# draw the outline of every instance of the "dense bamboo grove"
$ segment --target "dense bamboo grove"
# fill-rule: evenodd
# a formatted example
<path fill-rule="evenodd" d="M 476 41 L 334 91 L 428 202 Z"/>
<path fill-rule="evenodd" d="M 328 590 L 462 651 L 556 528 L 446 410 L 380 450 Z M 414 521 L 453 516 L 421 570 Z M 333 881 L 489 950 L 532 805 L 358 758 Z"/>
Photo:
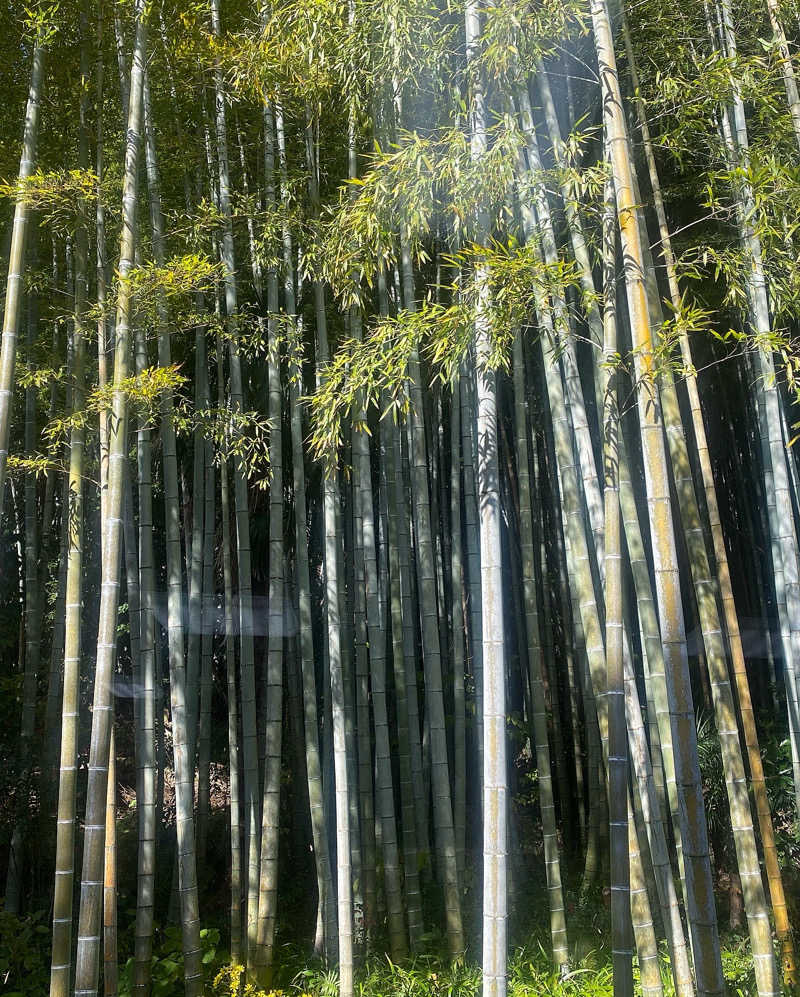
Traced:
<path fill-rule="evenodd" d="M 53 996 L 308 993 L 602 993 L 689 997 L 794 993 L 800 982 L 792 932 L 800 911 L 800 468 L 797 461 L 800 184 L 799 10 L 793 0 L 462 0 L 279 0 L 265 7 L 236 0 L 71 0 L 11 3 L 1 9 L 0 258 L 6 273 L 0 367 L 0 661 L 2 744 L 0 979 L 16 994 Z"/>

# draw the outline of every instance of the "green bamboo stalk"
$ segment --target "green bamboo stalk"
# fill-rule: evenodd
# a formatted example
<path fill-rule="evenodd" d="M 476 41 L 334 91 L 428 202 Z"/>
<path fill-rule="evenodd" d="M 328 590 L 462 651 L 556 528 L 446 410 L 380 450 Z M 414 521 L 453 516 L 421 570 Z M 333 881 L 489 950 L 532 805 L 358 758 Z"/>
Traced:
<path fill-rule="evenodd" d="M 353 551 L 352 478 L 343 475 L 336 480 L 334 509 L 335 521 L 338 588 L 342 687 L 344 712 L 343 716 L 346 744 L 355 747 L 347 753 L 348 785 L 351 789 L 348 794 L 354 939 L 358 952 L 365 951 L 371 942 L 369 931 L 370 925 L 366 913 L 370 907 L 370 900 L 366 896 L 366 878 L 377 883 L 377 869 L 372 876 L 373 864 L 362 860 L 362 822 L 359 810 L 359 794 L 354 790 L 358 783 L 358 754 L 356 726 L 356 701 L 353 622 L 353 559 L 344 553 Z M 342 460 L 347 467 L 351 464 L 351 453 L 346 441 Z M 375 826 L 376 856 L 380 837 L 380 826 Z M 360 909 L 366 912 L 360 924 L 355 912 Z M 377 920 L 378 908 L 376 895 L 373 909 Z"/>
<path fill-rule="evenodd" d="M 625 699 L 630 758 L 643 821 L 646 830 L 663 925 L 669 949 L 671 968 L 676 994 L 680 997 L 694 997 L 695 991 L 689 958 L 689 953 L 669 856 L 665 823 L 659 808 L 659 802 L 642 717 L 637 684 L 630 659 L 627 655 L 623 661 L 625 688 Z"/>
<path fill-rule="evenodd" d="M 302 319 L 297 310 L 292 233 L 286 220 L 282 227 L 282 249 L 285 279 L 284 284 L 285 302 L 290 340 L 287 350 L 289 389 L 289 401 L 295 529 L 295 561 L 303 699 L 306 769 L 313 844 L 315 854 L 318 891 L 318 922 L 323 932 L 314 948 L 332 953 L 336 946 L 336 910 L 331 871 L 320 758 L 316 679 L 311 605 L 306 506 L 306 483 L 303 448 L 302 407 L 300 400 L 302 373 L 297 347 L 302 340 Z M 281 202 L 288 214 L 289 188 L 285 132 L 282 106 L 277 103 L 276 126 Z"/>
<path fill-rule="evenodd" d="M 587 322 L 591 341 L 599 353 L 602 348 L 603 336 L 603 323 L 597 299 L 597 289 L 594 282 L 593 271 L 582 222 L 574 194 L 566 177 L 561 182 L 560 187 L 573 255 L 578 265 L 578 271 L 583 297 L 581 303 Z M 555 160 L 559 166 L 567 166 L 566 148 L 562 137 L 558 116 L 547 73 L 543 63 L 539 61 L 536 68 L 536 81 L 541 95 L 546 127 Z M 599 365 L 595 364 L 593 368 L 595 373 L 595 385 L 599 387 Z"/>
<path fill-rule="evenodd" d="M 794 66 L 781 16 L 778 0 L 766 0 L 767 10 L 774 40 L 780 54 L 780 65 L 785 87 L 788 106 L 797 143 L 800 149 L 800 98 Z"/>
<path fill-rule="evenodd" d="M 325 469 L 323 488 L 325 599 L 327 622 L 328 667 L 332 722 L 333 745 L 337 874 L 336 878 L 339 956 L 339 997 L 353 997 L 353 915 L 351 869 L 350 789 L 345 712 L 345 696 L 342 661 L 339 565 L 341 543 L 337 520 L 338 493 L 337 480 L 338 455 L 331 455 L 331 465 Z M 318 280 L 313 281 L 313 295 L 316 333 L 316 360 L 318 384 L 325 378 L 325 368 L 329 360 L 324 285 Z M 313 213 L 317 214 L 319 206 L 318 181 L 318 159 L 314 140 L 313 123 L 309 111 L 306 126 L 306 158 L 309 174 L 309 192 Z"/>
<path fill-rule="evenodd" d="M 427 795 L 424 790 L 423 769 L 419 714 L 419 692 L 417 682 L 417 659 L 414 620 L 416 609 L 411 562 L 409 528 L 411 516 L 406 497 L 406 476 L 401 433 L 399 426 L 393 425 L 390 434 L 390 444 L 394 453 L 396 487 L 391 516 L 397 524 L 398 554 L 398 575 L 401 593 L 404 685 L 407 708 L 412 785 L 414 796 L 414 813 L 419 866 L 422 877 L 430 874 L 430 848 Z"/>
<path fill-rule="evenodd" d="M 240 657 L 245 823 L 245 846 L 247 853 L 247 886 L 246 897 L 247 953 L 248 969 L 252 969 L 257 937 L 260 848 L 260 811 L 258 787 L 258 756 L 255 689 L 250 528 L 248 511 L 247 470 L 241 457 L 235 457 L 234 496 L 238 558 Z M 223 217 L 222 256 L 225 273 L 225 302 L 230 334 L 230 394 L 233 411 L 239 413 L 245 408 L 237 323 L 238 301 L 232 221 L 224 81 L 221 66 L 215 66 L 216 136 L 220 211 Z M 216 38 L 221 35 L 218 0 L 211 0 L 212 31 Z"/>
<path fill-rule="evenodd" d="M 554 328 L 558 335 L 573 426 L 579 458 L 579 463 L 589 518 L 594 538 L 593 546 L 597 553 L 598 567 L 601 573 L 603 569 L 603 500 L 598 478 L 593 446 L 584 404 L 569 313 L 564 295 L 557 288 L 552 295 Z M 543 182 L 534 179 L 543 175 L 543 166 L 539 150 L 527 87 L 520 87 L 517 92 L 529 169 L 534 180 L 532 191 L 543 258 L 548 265 L 558 266 L 559 258 L 546 188 Z"/>
<path fill-rule="evenodd" d="M 41 616 L 39 577 L 40 533 L 38 518 L 38 490 L 36 472 L 28 470 L 24 476 L 25 586 L 25 668 L 23 686 L 23 707 L 20 746 L 22 760 L 26 759 L 34 749 L 32 739 L 34 730 L 37 687 L 41 663 Z M 39 298 L 37 290 L 31 289 L 27 292 L 26 356 L 29 373 L 33 373 L 35 344 L 39 328 Z M 36 448 L 37 424 L 36 387 L 31 383 L 25 390 L 24 448 L 27 458 L 33 458 Z M 31 262 L 35 268 L 38 258 L 37 239 L 33 239 L 30 248 Z"/>
<path fill-rule="evenodd" d="M 406 949 L 402 912 L 402 900 L 392 797 L 390 814 L 376 814 L 376 809 L 385 809 L 387 797 L 378 795 L 377 782 L 387 776 L 377 749 L 385 747 L 376 728 L 376 756 L 373 760 L 369 704 L 369 687 L 373 654 L 382 655 L 385 674 L 385 638 L 380 622 L 380 603 L 375 589 L 375 599 L 370 603 L 369 585 L 372 580 L 377 587 L 377 576 L 368 579 L 367 540 L 372 539 L 371 568 L 376 573 L 369 451 L 369 444 L 364 430 L 366 415 L 359 407 L 352 422 L 350 437 L 354 476 L 350 492 L 352 511 L 352 548 L 354 555 L 350 561 L 355 591 L 355 631 L 358 794 L 351 794 L 351 826 L 358 829 L 360 847 L 351 846 L 360 863 L 361 876 L 354 864 L 353 880 L 359 880 L 363 897 L 363 918 L 365 941 L 368 947 L 374 939 L 377 921 L 377 838 L 388 834 L 388 852 L 384 855 L 386 899 L 389 907 L 390 944 L 396 957 L 402 957 Z M 350 105 L 348 116 L 348 179 L 353 182 L 358 176 L 357 124 L 354 104 Z M 362 336 L 361 313 L 357 306 L 352 306 L 346 316 L 352 337 L 358 341 Z M 355 24 L 355 3 L 348 1 L 348 22 L 352 31 Z M 368 539 L 364 529 L 364 516 L 369 516 L 371 533 Z M 377 609 L 376 617 L 367 624 L 367 615 Z M 352 813 L 360 801 L 359 821 Z M 351 189 L 354 195 L 357 189 L 354 183 Z M 373 768 L 376 784 L 373 788 Z"/>
<path fill-rule="evenodd" d="M 199 735 L 199 701 L 202 633 L 203 561 L 203 544 L 205 504 L 204 499 L 205 474 L 204 459 L 205 447 L 202 428 L 198 425 L 193 432 L 192 460 L 191 533 L 185 532 L 188 568 L 188 627 L 186 661 L 187 715 L 188 753 L 191 767 L 194 768 L 195 750 Z M 197 408 L 203 408 L 201 393 L 205 360 L 204 342 L 205 330 L 199 324 L 195 331 L 195 363 L 194 380 Z"/>
<path fill-rule="evenodd" d="M 289 400 L 292 448 L 295 529 L 295 555 L 304 713 L 306 766 L 313 841 L 316 863 L 319 906 L 323 931 L 323 943 L 325 951 L 330 952 L 336 948 L 336 910 L 329 855 L 320 757 L 318 715 L 311 607 L 305 488 L 305 472 L 303 456 L 302 406 L 300 402 L 301 372 L 293 351 L 288 358 L 291 366 Z"/>
<path fill-rule="evenodd" d="M 360 516 L 366 592 L 366 613 L 369 642 L 369 659 L 373 714 L 375 731 L 376 811 L 381 827 L 385 897 L 387 907 L 390 949 L 394 960 L 402 959 L 408 950 L 404 922 L 404 900 L 400 870 L 395 813 L 386 694 L 386 664 L 385 635 L 380 624 L 375 525 L 368 440 L 363 428 L 354 431 L 354 456 L 356 464 L 356 502 Z M 358 428 L 366 424 L 366 413 L 362 410 L 356 413 L 355 424 Z M 360 338 L 360 315 L 358 317 L 355 338 Z"/>
<path fill-rule="evenodd" d="M 375 822 L 373 783 L 373 759 L 369 702 L 369 664 L 364 550 L 359 481 L 353 489 L 352 515 L 353 519 L 352 530 L 354 606 L 354 654 L 355 662 L 358 789 L 359 815 L 364 828 L 361 838 L 363 849 L 363 919 L 365 939 L 368 946 L 374 940 L 377 918 L 376 834 L 380 831 Z M 353 420 L 352 432 L 355 472 L 360 478 L 359 463 L 356 459 L 357 443 L 357 420 Z"/>
<path fill-rule="evenodd" d="M 37 475 L 31 469 L 24 473 L 23 500 L 23 605 L 21 647 L 23 663 L 22 699 L 17 768 L 17 779 L 21 789 L 10 842 L 5 893 L 5 908 L 12 914 L 20 914 L 28 863 L 23 825 L 27 815 L 24 803 L 32 790 L 32 782 L 36 704 L 41 657 L 41 628 L 39 618 L 39 583 L 38 572 L 39 540 Z M 31 459 L 35 453 L 36 427 L 36 387 L 30 383 L 25 391 L 24 446 L 26 456 Z M 39 322 L 38 292 L 32 287 L 27 293 L 25 342 L 28 367 L 32 368 L 33 349 Z M 35 270 L 38 257 L 37 242 L 35 238 L 29 248 L 30 267 Z"/>
<path fill-rule="evenodd" d="M 79 420 L 71 430 L 67 487 L 67 502 L 62 512 L 67 545 L 64 609 L 64 661 L 56 850 L 50 997 L 67 997 L 70 991 L 72 959 L 73 887 L 74 879 L 77 770 L 83 564 L 83 474 L 85 431 Z M 80 227 L 76 233 L 75 309 L 73 324 L 72 410 L 80 411 L 84 403 L 86 350 L 84 328 L 87 290 L 88 242 L 85 227 Z M 87 96 L 85 89 L 80 108 L 79 162 L 85 165 L 88 158 L 88 135 L 86 129 Z M 82 47 L 83 69 L 87 60 L 85 37 Z"/>
<path fill-rule="evenodd" d="M 230 908 L 231 936 L 231 961 L 237 966 L 246 956 L 246 937 L 242 938 L 242 903 L 243 899 L 240 783 L 239 764 L 240 748 L 239 744 L 235 647 L 234 642 L 234 611 L 232 566 L 231 513 L 227 461 L 223 460 L 220 465 L 220 481 L 222 536 L 222 561 L 223 571 L 225 656 L 227 680 L 230 801 L 231 899 Z M 216 344 L 218 405 L 223 411 L 225 403 L 224 351 L 221 337 L 218 333 Z M 212 457 L 210 440 L 208 457 Z"/>
<path fill-rule="evenodd" d="M 129 370 L 131 299 L 130 273 L 133 267 L 136 236 L 137 179 L 142 115 L 142 92 L 147 36 L 148 7 L 142 5 L 137 12 L 135 45 L 131 73 L 131 98 L 128 121 L 123 194 L 123 223 L 120 244 L 112 418 L 109 454 L 107 519 L 103 524 L 102 576 L 85 825 L 84 849 L 75 979 L 75 997 L 96 997 L 98 984 L 103 851 L 112 701 L 112 681 L 116 642 L 124 471 L 127 447 L 127 396 L 123 386 Z"/>
<path fill-rule="evenodd" d="M 461 500 L 461 388 L 459 374 L 452 388 L 450 412 L 450 444 L 451 456 L 450 479 L 450 525 L 451 537 L 450 576 L 452 629 L 451 654 L 453 677 L 453 806 L 457 861 L 460 883 L 464 881 L 466 833 L 466 701 L 465 686 L 466 656 L 466 624 L 463 597 L 463 558 Z"/>
<path fill-rule="evenodd" d="M 383 446 L 385 435 L 381 434 L 389 509 L 387 520 L 387 542 L 389 566 L 389 610 L 397 724 L 399 774 L 401 808 L 401 829 L 403 845 L 405 896 L 406 900 L 410 944 L 412 952 L 419 948 L 424 925 L 420 884 L 413 778 L 403 639 L 402 589 L 397 517 L 392 513 L 400 501 L 397 475 L 398 463 L 395 445 L 398 436 L 391 428 L 388 433 L 388 442 Z"/>
<path fill-rule="evenodd" d="M 203 988 L 194 826 L 194 765 L 190 710 L 187 706 L 187 666 L 184 643 L 182 581 L 177 461 L 172 392 L 166 389 L 161 398 L 161 432 L 163 459 L 166 542 L 168 637 L 175 782 L 178 876 L 184 961 L 184 978 L 187 997 L 198 996 Z M 148 80 L 145 76 L 143 93 L 147 178 L 154 259 L 159 267 L 165 264 L 164 224 L 161 206 L 160 186 Z M 156 296 L 158 327 L 158 359 L 160 368 L 168 368 L 171 363 L 171 348 L 167 307 L 163 291 Z"/>
<path fill-rule="evenodd" d="M 22 148 L 18 178 L 20 186 L 15 205 L 6 288 L 0 356 L 0 509 L 3 501 L 11 421 L 15 362 L 23 293 L 23 284 L 30 209 L 23 192 L 25 182 L 33 173 L 36 163 L 40 105 L 43 85 L 45 45 L 38 36 L 33 49 L 31 78 L 26 107 Z"/>
<path fill-rule="evenodd" d="M 552 779 L 552 772 L 542 671 L 542 652 L 539 625 L 529 464 L 530 459 L 525 386 L 524 360 L 522 334 L 519 330 L 515 336 L 513 364 L 517 474 L 518 481 L 525 624 L 531 704 L 531 734 L 535 751 L 544 842 L 545 867 L 550 915 L 550 929 L 554 963 L 561 970 L 568 966 L 569 955 Z"/>
<path fill-rule="evenodd" d="M 139 693 L 142 682 L 141 639 L 141 613 L 138 550 L 130 469 L 126 466 L 124 489 L 123 535 L 123 548 L 128 609 L 129 641 L 133 690 L 134 734 L 134 752 L 137 764 L 136 777 L 136 798 L 138 804 L 143 798 L 141 771 L 139 764 L 140 749 L 139 732 L 141 727 Z"/>
<path fill-rule="evenodd" d="M 68 517 L 65 512 L 69 505 L 69 474 L 62 476 L 58 532 L 59 540 L 57 553 L 58 565 L 55 599 L 53 609 L 53 624 L 50 647 L 50 663 L 48 669 L 46 720 L 45 728 L 48 745 L 48 757 L 46 769 L 53 784 L 51 792 L 56 802 L 61 736 L 61 720 L 65 626 L 66 581 L 68 553 Z"/>
<path fill-rule="evenodd" d="M 269 514 L 269 594 L 266 702 L 264 788 L 263 794 L 257 946 L 254 962 L 260 983 L 268 988 L 271 976 L 277 904 L 283 696 L 283 655 L 284 579 L 282 405 L 280 370 L 280 350 L 276 315 L 278 311 L 278 279 L 276 270 L 271 266 L 267 273 L 268 340 L 267 349 L 270 481 Z M 267 204 L 274 204 L 274 125 L 272 109 L 268 103 L 265 110 L 265 144 L 267 151 Z"/>
<path fill-rule="evenodd" d="M 352 943 L 353 923 L 350 842 L 350 795 L 347 760 L 347 744 L 345 724 L 345 700 L 342 671 L 338 568 L 338 549 L 340 542 L 336 521 L 336 483 L 335 470 L 325 477 L 324 490 L 326 609 L 327 616 L 329 671 L 333 725 L 333 743 L 336 816 L 338 921 L 339 957 L 339 997 L 353 997 L 353 947 Z M 317 353 L 320 376 L 324 376 L 324 365 L 327 361 L 327 342 L 324 315 L 323 287 L 317 282 L 315 286 L 315 296 L 318 344 Z"/>
<path fill-rule="evenodd" d="M 577 840 L 581 850 L 585 844 L 586 835 L 585 768 L 585 754 L 581 738 L 581 727 L 578 701 L 580 686 L 577 673 L 575 648 L 572 636 L 574 631 L 566 619 L 569 607 L 565 604 L 561 609 L 563 620 L 563 636 L 562 644 L 566 667 L 570 712 L 572 744 L 575 764 L 574 769 L 577 799 L 578 829 Z M 536 526 L 538 533 L 538 558 L 534 561 L 540 583 L 538 591 L 541 595 L 540 631 L 543 663 L 550 662 L 550 668 L 554 674 L 556 667 L 553 648 L 553 629 L 555 609 L 550 590 L 546 538 L 544 481 L 540 480 L 536 450 L 536 439 L 531 438 L 532 493 L 537 496 L 537 504 L 540 510 Z M 539 424 L 539 414 L 535 412 L 532 420 L 533 424 Z M 556 528 L 556 535 L 560 540 L 560 523 Z M 560 559 L 559 553 L 559 583 L 561 582 Z"/>
<path fill-rule="evenodd" d="M 640 851 L 632 802 L 628 790 L 628 850 L 630 866 L 630 878 L 629 889 L 632 927 L 635 936 L 642 993 L 643 997 L 662 997 L 663 993 L 658 948 L 643 867 L 643 857 Z"/>
<path fill-rule="evenodd" d="M 468 650 L 475 689 L 476 730 L 475 734 L 479 767 L 482 772 L 482 626 L 480 588 L 480 549 L 478 531 L 478 511 L 473 443 L 475 421 L 473 399 L 474 376 L 471 370 L 466 370 L 460 379 L 461 423 L 461 449 L 464 477 L 464 507 L 465 565 L 467 600 L 468 630 Z"/>
<path fill-rule="evenodd" d="M 422 630 L 423 663 L 425 676 L 425 701 L 430 720 L 433 796 L 434 835 L 438 868 L 444 887 L 448 949 L 454 957 L 461 953 L 464 945 L 453 824 L 448 758 L 446 743 L 441 658 L 439 638 L 435 565 L 432 534 L 423 402 L 422 379 L 418 354 L 413 350 L 408 363 L 410 402 L 410 431 L 412 439 L 412 490 L 417 560 L 417 572 Z M 406 310 L 414 309 L 413 288 L 405 279 Z M 405 263 L 407 272 L 411 263 L 409 256 Z M 410 724 L 413 724 L 413 708 L 410 712 Z"/>
<path fill-rule="evenodd" d="M 203 565 L 202 594 L 200 619 L 202 631 L 200 681 L 200 710 L 198 730 L 198 791 L 197 814 L 197 847 L 198 869 L 204 868 L 207 852 L 207 840 L 210 817 L 210 764 L 213 686 L 212 663 L 215 599 L 214 557 L 215 551 L 216 513 L 215 479 L 213 455 L 207 440 L 202 439 L 203 452 L 199 459 L 204 466 Z M 200 395 L 203 404 L 208 405 L 208 381 L 205 330 L 197 342 L 202 354 L 201 390 Z"/>
<path fill-rule="evenodd" d="M 620 440 L 620 498 L 629 560 L 635 588 L 643 654 L 651 758 L 658 792 L 659 809 L 664 816 L 671 815 L 679 870 L 683 882 L 683 858 L 678 813 L 678 800 L 672 744 L 672 734 L 660 631 L 632 483 L 626 443 L 623 436 Z"/>
<path fill-rule="evenodd" d="M 606 678 L 608 721 L 608 778 L 611 866 L 611 913 L 613 988 L 615 997 L 633 997 L 631 934 L 631 911 L 629 837 L 633 825 L 628 802 L 628 752 L 623 671 L 623 586 L 618 438 L 620 433 L 617 378 L 616 260 L 615 205 L 613 184 L 607 181 L 603 217 L 604 323 L 603 366 L 601 374 L 605 540 Z"/>
<path fill-rule="evenodd" d="M 655 662 L 653 682 L 647 682 L 651 743 L 656 746 L 653 751 L 653 767 L 664 813 L 667 789 L 673 818 L 679 868 L 683 868 L 682 849 L 677 817 L 677 789 L 674 778 L 674 762 L 659 630 L 636 510 L 630 485 L 630 476 L 624 439 L 620 436 L 620 490 L 626 539 L 633 571 L 643 644 L 648 650 L 648 660 Z M 580 216 L 573 195 L 566 180 L 561 189 L 574 258 L 578 264 L 583 297 L 582 306 L 585 313 L 592 342 L 599 348 L 603 337 L 603 325 L 597 301 L 592 269 Z M 547 127 L 556 161 L 566 166 L 565 151 L 548 77 L 543 65 L 539 63 L 536 77 L 542 97 Z M 599 387 L 599 364 L 593 364 L 596 386 Z"/>
<path fill-rule="evenodd" d="M 112 721 L 110 742 L 105 821 L 103 904 L 103 981 L 104 997 L 118 997 L 118 977 L 117 892 L 118 888 L 117 875 L 116 787 L 116 759 L 115 734 Z"/>
<path fill-rule="evenodd" d="M 137 797 L 138 829 L 136 918 L 134 933 L 134 992 L 137 996 L 149 993 L 151 975 L 153 934 L 157 817 L 156 700 L 156 669 L 155 570 L 153 546 L 152 473 L 152 449 L 150 423 L 146 416 L 140 416 L 137 429 L 138 552 L 140 605 L 140 683 L 136 738 L 137 790 L 141 789 L 141 798 Z M 135 330 L 134 355 L 136 372 L 140 375 L 149 365 L 145 331 L 138 323 Z M 132 502 L 129 514 L 133 516 Z"/>

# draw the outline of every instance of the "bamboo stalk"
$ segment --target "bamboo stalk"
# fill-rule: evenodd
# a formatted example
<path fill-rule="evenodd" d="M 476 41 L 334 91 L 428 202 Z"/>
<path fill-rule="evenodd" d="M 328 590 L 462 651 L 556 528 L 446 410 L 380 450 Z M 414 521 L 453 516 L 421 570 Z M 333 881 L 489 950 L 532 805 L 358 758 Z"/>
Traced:
<path fill-rule="evenodd" d="M 105 814 L 112 707 L 112 680 L 116 646 L 116 629 L 119 598 L 119 571 L 124 473 L 127 445 L 127 398 L 123 385 L 129 370 L 131 299 L 130 273 L 133 267 L 136 236 L 137 175 L 142 125 L 142 93 L 147 37 L 148 8 L 143 5 L 137 11 L 135 48 L 131 69 L 131 91 L 123 188 L 123 222 L 119 253 L 114 380 L 109 458 L 107 518 L 103 525 L 102 574 L 85 826 L 84 849 L 76 963 L 75 997 L 96 997 L 98 984 L 103 852 L 105 831 Z"/>
<path fill-rule="evenodd" d="M 603 98 L 604 117 L 609 146 L 625 268 L 626 289 L 631 325 L 638 386 L 637 396 L 653 547 L 653 556 L 669 697 L 675 732 L 676 772 L 679 785 L 679 811 L 686 869 L 688 917 L 692 933 L 698 994 L 723 994 L 724 988 L 706 826 L 700 781 L 694 713 L 689 678 L 684 626 L 662 422 L 653 383 L 653 344 L 645 284 L 646 269 L 642 249 L 633 173 L 606 0 L 592 0 L 591 11 Z"/>
<path fill-rule="evenodd" d="M 64 523 L 67 546 L 64 606 L 64 665 L 62 689 L 61 734 L 56 845 L 50 997 L 67 997 L 70 990 L 72 963 L 73 899 L 80 683 L 81 621 L 83 579 L 83 475 L 85 432 L 81 424 L 77 422 L 71 431 Z M 88 241 L 85 228 L 81 227 L 76 234 L 75 312 L 73 326 L 73 372 L 72 409 L 79 412 L 84 403 L 86 344 L 83 325 L 87 294 Z M 88 97 L 85 79 L 80 109 L 79 161 L 85 166 L 88 159 L 88 138 L 86 123 Z M 84 22 L 84 38 L 82 48 L 82 69 L 86 69 L 88 56 Z"/>
<path fill-rule="evenodd" d="M 252 971 L 257 939 L 261 817 L 258 787 L 258 755 L 255 688 L 250 527 L 248 510 L 247 471 L 241 456 L 236 456 L 234 464 L 234 500 L 236 525 L 239 610 L 241 697 L 245 849 L 247 853 L 246 946 L 248 972 Z M 214 71 L 216 115 L 216 134 L 219 206 L 224 222 L 221 244 L 221 252 L 224 268 L 225 305 L 230 337 L 230 401 L 235 414 L 244 411 L 243 384 L 237 322 L 238 302 L 235 251 L 233 237 L 224 81 L 221 67 L 217 65 Z M 219 0 L 211 0 L 212 31 L 215 37 L 221 37 Z"/>
<path fill-rule="evenodd" d="M 192 679 L 187 673 L 183 620 L 183 597 L 179 519 L 178 474 L 172 393 L 168 388 L 161 396 L 161 434 L 163 458 L 166 546 L 168 638 L 175 783 L 178 877 L 184 962 L 184 978 L 187 997 L 198 996 L 203 988 L 194 823 L 194 748 L 187 686 Z M 164 230 L 160 192 L 160 185 L 148 79 L 145 75 L 143 94 L 147 180 L 149 196 L 153 251 L 157 266 L 165 265 Z M 158 360 L 160 368 L 171 366 L 171 345 L 166 301 L 163 292 L 157 294 L 156 303 L 158 326 Z"/>
<path fill-rule="evenodd" d="M 23 284 L 30 209 L 23 193 L 24 185 L 35 169 L 39 126 L 39 116 L 43 85 L 45 48 L 38 38 L 33 50 L 31 77 L 25 113 L 23 140 L 18 177 L 21 188 L 15 204 L 5 297 L 2 336 L 2 345 L 0 349 L 0 509 L 3 501 L 10 432 L 16 352 L 23 295 Z"/>

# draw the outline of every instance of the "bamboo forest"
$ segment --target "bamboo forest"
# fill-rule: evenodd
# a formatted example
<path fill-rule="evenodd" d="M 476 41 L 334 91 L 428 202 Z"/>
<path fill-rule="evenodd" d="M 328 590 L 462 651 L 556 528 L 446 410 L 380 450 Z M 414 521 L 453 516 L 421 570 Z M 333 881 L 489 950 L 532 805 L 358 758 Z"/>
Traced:
<path fill-rule="evenodd" d="M 15 997 L 775 997 L 800 993 L 800 482 L 800 4 L 795 0 L 3 0 L 0 24 L 0 993 Z"/>

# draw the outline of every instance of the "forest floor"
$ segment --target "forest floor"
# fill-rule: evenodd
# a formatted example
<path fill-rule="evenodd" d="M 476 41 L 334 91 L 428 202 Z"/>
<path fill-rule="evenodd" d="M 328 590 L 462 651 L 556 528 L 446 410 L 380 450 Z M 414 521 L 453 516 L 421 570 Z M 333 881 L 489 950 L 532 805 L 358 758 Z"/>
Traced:
<path fill-rule="evenodd" d="M 356 975 L 357 997 L 480 997 L 481 975 L 478 965 L 469 959 L 452 962 L 432 952 L 395 964 L 387 956 L 373 955 L 366 960 Z M 254 988 L 236 989 L 242 968 L 229 965 L 229 954 L 220 944 L 220 929 L 205 928 L 203 934 L 207 997 L 334 997 L 338 997 L 338 980 L 335 970 L 327 969 L 320 960 L 308 959 L 308 950 L 284 939 L 272 988 L 268 992 Z M 613 991 L 608 935 L 597 937 L 598 945 L 561 975 L 553 968 L 542 939 L 535 937 L 512 953 L 509 966 L 509 997 L 612 997 Z M 49 922 L 43 911 L 21 919 L 0 912 L 0 992 L 7 997 L 46 997 L 49 989 Z M 183 997 L 180 931 L 176 924 L 157 930 L 153 969 L 153 997 Z M 723 966 L 731 997 L 756 997 L 752 963 L 746 937 L 732 934 L 723 939 Z M 119 997 L 131 997 L 132 958 L 126 958 L 121 967 Z M 665 997 L 674 997 L 666 954 L 662 966 Z M 121 957 L 127 955 L 127 946 L 121 937 Z"/>
<path fill-rule="evenodd" d="M 308 836 L 294 833 L 306 816 L 299 806 L 282 808 L 280 910 L 272 991 L 238 990 L 227 947 L 230 887 L 228 870 L 228 794 L 222 766 L 212 777 L 212 810 L 206 853 L 198 862 L 207 997 L 338 997 L 337 973 L 310 955 L 317 905 L 313 858 L 304 844 Z M 520 796 L 515 797 L 516 844 L 509 907 L 509 997 L 613 997 L 608 894 L 600 886 L 581 892 L 581 869 L 565 861 L 565 900 L 569 914 L 570 968 L 565 974 L 555 970 L 549 958 L 549 919 L 543 870 L 541 829 L 537 810 Z M 472 945 L 463 959 L 453 962 L 442 955 L 446 950 L 444 938 L 433 932 L 423 938 L 423 953 L 397 964 L 381 953 L 388 950 L 388 940 L 376 934 L 356 976 L 357 997 L 477 997 L 480 993 L 480 945 Z M 172 772 L 165 772 L 165 819 L 159 839 L 152 997 L 182 997 L 182 955 L 176 892 L 173 881 L 174 821 Z M 49 990 L 51 912 L 43 910 L 18 918 L 0 910 L 0 992 L 6 997 L 46 997 Z M 134 791 L 125 789 L 124 774 L 118 801 L 118 951 L 120 970 L 120 997 L 130 996 L 136 900 L 137 817 Z M 717 869 L 717 903 L 723 937 L 723 967 L 730 997 L 755 997 L 756 992 L 738 878 Z M 788 798 L 776 806 L 776 822 L 790 910 L 800 911 L 800 843 Z M 464 904 L 465 932 L 468 938 L 478 938 L 477 884 L 468 884 Z M 440 901 L 430 879 L 422 902 L 432 924 L 441 922 L 436 913 Z M 725 836 L 712 822 L 711 830 L 716 857 L 727 866 Z M 665 997 L 674 995 L 665 945 L 661 964 Z M 597 882 L 606 882 L 606 874 L 600 869 Z M 49 878 L 43 868 L 39 877 L 44 883 Z"/>

